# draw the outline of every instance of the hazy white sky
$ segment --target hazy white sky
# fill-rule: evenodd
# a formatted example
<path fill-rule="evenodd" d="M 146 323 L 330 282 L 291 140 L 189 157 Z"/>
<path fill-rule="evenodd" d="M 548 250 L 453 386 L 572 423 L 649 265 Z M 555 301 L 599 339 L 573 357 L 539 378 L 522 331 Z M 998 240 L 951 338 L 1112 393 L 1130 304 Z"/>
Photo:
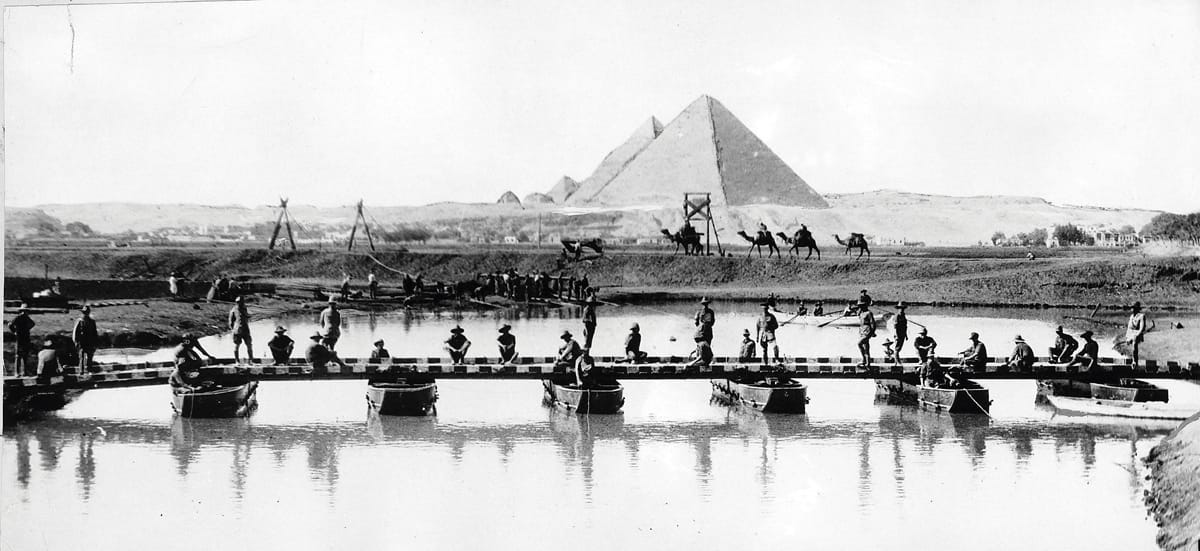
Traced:
<path fill-rule="evenodd" d="M 699 1 L 432 1 L 329 2 L 265 0 L 253 2 L 12 7 L 4 11 L 5 203 L 18 206 L 57 202 L 120 201 L 267 204 L 284 194 L 298 203 L 341 206 L 361 198 L 378 205 L 421 204 L 445 200 L 493 201 L 504 191 L 547 191 L 562 174 L 583 180 L 606 154 L 652 114 L 666 123 L 702 93 L 722 101 L 820 193 L 891 188 L 923 193 L 1035 195 L 1058 202 L 1200 211 L 1200 3 L 1193 0 Z"/>

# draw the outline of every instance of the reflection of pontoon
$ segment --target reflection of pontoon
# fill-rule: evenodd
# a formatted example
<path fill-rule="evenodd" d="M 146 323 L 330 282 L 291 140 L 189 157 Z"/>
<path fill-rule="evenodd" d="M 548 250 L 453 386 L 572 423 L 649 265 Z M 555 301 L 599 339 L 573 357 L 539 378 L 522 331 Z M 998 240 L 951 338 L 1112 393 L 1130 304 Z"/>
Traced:
<path fill-rule="evenodd" d="M 543 381 L 543 385 L 548 399 L 554 405 L 581 413 L 609 414 L 618 412 L 623 406 L 624 402 L 622 385 L 614 380 L 593 382 L 581 387 L 575 384 L 571 375 L 566 375 Z"/>
<path fill-rule="evenodd" d="M 173 393 L 173 399 L 172 406 L 177 413 L 184 417 L 236 417 L 248 415 L 257 404 L 256 393 L 258 382 L 250 381 L 242 384 L 222 387 L 205 391 L 181 390 L 177 389 Z"/>
<path fill-rule="evenodd" d="M 1109 416 L 1148 419 L 1163 419 L 1178 420 L 1185 419 L 1196 412 L 1190 409 L 1173 408 L 1166 405 L 1168 401 L 1168 391 L 1150 383 L 1135 379 L 1120 379 L 1112 385 L 1069 379 L 1049 379 L 1038 381 L 1038 394 L 1062 415 Z"/>
<path fill-rule="evenodd" d="M 977 382 L 961 378 L 957 378 L 957 387 L 931 387 L 923 384 L 916 373 L 906 373 L 895 379 L 876 379 L 877 393 L 899 402 L 915 403 L 923 407 L 953 413 L 987 413 L 990 408 L 990 399 L 988 390 Z"/>
<path fill-rule="evenodd" d="M 792 380 L 767 379 L 760 375 L 747 375 L 727 379 L 712 380 L 713 397 L 721 401 L 769 413 L 804 413 L 807 401 L 806 386 Z"/>
<path fill-rule="evenodd" d="M 934 411 L 918 411 L 911 408 L 896 405 L 888 400 L 886 396 L 877 396 L 876 405 L 879 411 L 879 427 L 885 431 L 903 434 L 920 434 L 935 440 L 945 438 L 970 439 L 991 426 L 991 418 L 981 415 L 949 415 Z"/>

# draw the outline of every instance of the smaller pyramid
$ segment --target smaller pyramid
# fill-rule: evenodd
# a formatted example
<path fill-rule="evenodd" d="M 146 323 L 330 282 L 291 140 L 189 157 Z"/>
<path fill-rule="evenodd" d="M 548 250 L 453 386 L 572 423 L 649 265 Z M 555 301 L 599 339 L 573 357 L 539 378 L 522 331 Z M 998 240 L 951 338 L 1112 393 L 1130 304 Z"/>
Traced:
<path fill-rule="evenodd" d="M 511 191 L 506 191 L 497 201 L 498 204 L 509 204 L 518 206 L 522 205 L 520 199 Z"/>
<path fill-rule="evenodd" d="M 553 202 L 561 204 L 567 201 L 579 188 L 580 184 L 570 177 L 564 175 L 552 188 L 547 195 L 551 198 Z"/>
<path fill-rule="evenodd" d="M 553 204 L 554 202 L 553 198 L 546 194 L 538 192 L 534 192 L 526 196 L 522 201 L 525 204 Z"/>
<path fill-rule="evenodd" d="M 653 116 L 636 128 L 626 141 L 608 154 L 592 174 L 580 184 L 579 189 L 571 199 L 571 203 L 583 203 L 592 201 L 597 195 L 601 193 L 610 182 L 663 132 L 664 127 L 658 119 Z"/>

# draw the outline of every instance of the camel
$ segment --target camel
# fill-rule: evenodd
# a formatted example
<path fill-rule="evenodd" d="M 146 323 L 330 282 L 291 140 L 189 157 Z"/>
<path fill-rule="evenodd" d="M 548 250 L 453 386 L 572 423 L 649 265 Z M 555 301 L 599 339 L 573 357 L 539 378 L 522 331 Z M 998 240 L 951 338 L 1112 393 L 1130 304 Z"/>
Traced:
<path fill-rule="evenodd" d="M 561 241 L 563 247 L 562 258 L 568 258 L 572 253 L 574 256 L 574 260 L 578 261 L 582 254 L 584 248 L 589 248 L 602 256 L 603 254 L 603 240 L 599 238 L 594 238 L 582 240 L 572 240 L 563 238 Z"/>
<path fill-rule="evenodd" d="M 746 240 L 751 243 L 747 256 L 749 257 L 752 252 L 757 249 L 761 258 L 761 247 L 766 245 L 769 249 L 768 259 L 774 254 L 778 254 L 782 259 L 782 255 L 774 239 L 769 233 L 765 233 L 760 236 L 751 237 L 744 231 L 739 230 L 737 234 L 741 236 Z"/>
<path fill-rule="evenodd" d="M 843 241 L 837 234 L 834 234 L 835 240 L 841 245 L 846 247 L 844 254 L 845 255 L 849 254 L 852 248 L 858 248 L 860 252 L 857 258 L 861 258 L 865 252 L 870 259 L 870 251 L 866 240 L 864 234 L 860 233 L 851 233 L 849 238 L 847 241 Z"/>
<path fill-rule="evenodd" d="M 791 246 L 789 250 L 789 255 L 795 253 L 798 257 L 798 250 L 802 247 L 807 247 L 808 253 L 804 260 L 810 259 L 815 250 L 819 261 L 821 255 L 819 249 L 811 235 L 804 236 L 798 229 L 794 237 L 789 237 L 781 231 L 776 234 L 785 242 Z"/>
<path fill-rule="evenodd" d="M 672 233 L 666 229 L 660 229 L 661 233 L 671 240 L 676 246 L 674 254 L 678 254 L 680 246 L 682 245 L 685 255 L 701 255 L 703 249 L 700 238 L 700 234 L 695 233 L 685 237 L 679 232 Z"/>

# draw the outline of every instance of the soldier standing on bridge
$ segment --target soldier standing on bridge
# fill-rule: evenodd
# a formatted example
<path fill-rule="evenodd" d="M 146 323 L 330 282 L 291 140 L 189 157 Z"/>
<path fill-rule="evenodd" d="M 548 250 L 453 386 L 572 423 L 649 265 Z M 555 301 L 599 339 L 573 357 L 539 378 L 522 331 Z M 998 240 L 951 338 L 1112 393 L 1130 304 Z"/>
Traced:
<path fill-rule="evenodd" d="M 514 362 L 517 357 L 516 344 L 516 337 L 511 334 L 511 325 L 506 324 L 497 329 L 500 334 L 497 338 L 501 364 L 509 364 Z"/>
<path fill-rule="evenodd" d="M 857 305 L 857 309 L 860 325 L 858 347 L 862 360 L 858 367 L 871 367 L 870 346 L 870 339 L 876 335 L 876 321 L 870 309 L 871 299 L 865 295 L 865 289 L 863 295 L 859 300 Z"/>
<path fill-rule="evenodd" d="M 700 300 L 701 308 L 695 315 L 695 324 L 699 329 L 700 334 L 703 335 L 705 341 L 711 345 L 713 337 L 713 326 L 715 323 L 715 313 L 709 306 L 711 300 L 707 297 L 704 297 Z"/>
<path fill-rule="evenodd" d="M 350 295 L 351 285 L 352 276 L 348 272 L 344 272 L 344 276 L 340 288 L 340 296 L 341 300 L 346 301 L 348 300 Z"/>
<path fill-rule="evenodd" d="M 92 364 L 93 357 L 99 343 L 98 331 L 95 320 L 90 316 L 91 306 L 85 305 L 81 308 L 82 316 L 75 324 L 72 334 L 74 344 L 78 353 L 79 361 L 79 372 L 83 374 Z"/>
<path fill-rule="evenodd" d="M 906 312 L 906 304 L 901 300 L 896 306 L 897 312 L 893 322 L 894 340 L 894 359 L 895 365 L 901 365 L 902 363 L 900 356 L 902 348 L 907 339 L 908 322 Z"/>
<path fill-rule="evenodd" d="M 241 347 L 241 343 L 245 343 L 248 364 L 254 362 L 249 315 L 243 297 L 239 295 L 235 300 L 235 305 L 231 310 L 228 317 L 228 325 L 231 332 L 234 345 L 234 355 L 235 363 L 241 363 L 239 352 Z"/>
<path fill-rule="evenodd" d="M 583 311 L 583 317 L 582 319 L 584 328 L 583 332 L 584 340 L 585 341 L 583 347 L 587 349 L 591 349 L 596 329 L 597 322 L 596 307 L 600 302 L 592 295 L 585 303 Z"/>
<path fill-rule="evenodd" d="M 31 330 L 36 324 L 31 318 L 26 304 L 22 304 L 18 314 L 10 322 L 8 327 L 15 337 L 14 375 L 18 376 L 35 374 L 29 369 L 28 356 L 32 349 Z"/>
<path fill-rule="evenodd" d="M 336 344 L 340 337 L 341 314 L 338 310 L 336 297 L 331 296 L 328 300 L 328 307 L 320 313 L 320 324 L 323 335 L 322 343 L 332 352 L 335 348 Z"/>
<path fill-rule="evenodd" d="M 1139 360 L 1139 353 L 1140 343 L 1143 342 L 1145 334 L 1154 328 L 1154 322 L 1146 317 L 1142 310 L 1141 302 L 1135 302 L 1132 307 L 1132 312 L 1127 321 L 1126 342 L 1130 348 L 1133 362 L 1133 366 L 1137 367 Z"/>
<path fill-rule="evenodd" d="M 762 309 L 762 314 L 757 323 L 757 330 L 758 342 L 763 350 L 763 365 L 767 365 L 770 357 L 770 348 L 773 348 L 774 356 L 777 363 L 781 361 L 780 358 L 779 348 L 776 340 L 775 332 L 779 326 L 777 319 L 770 311 L 770 303 L 765 301 L 761 303 Z"/>

